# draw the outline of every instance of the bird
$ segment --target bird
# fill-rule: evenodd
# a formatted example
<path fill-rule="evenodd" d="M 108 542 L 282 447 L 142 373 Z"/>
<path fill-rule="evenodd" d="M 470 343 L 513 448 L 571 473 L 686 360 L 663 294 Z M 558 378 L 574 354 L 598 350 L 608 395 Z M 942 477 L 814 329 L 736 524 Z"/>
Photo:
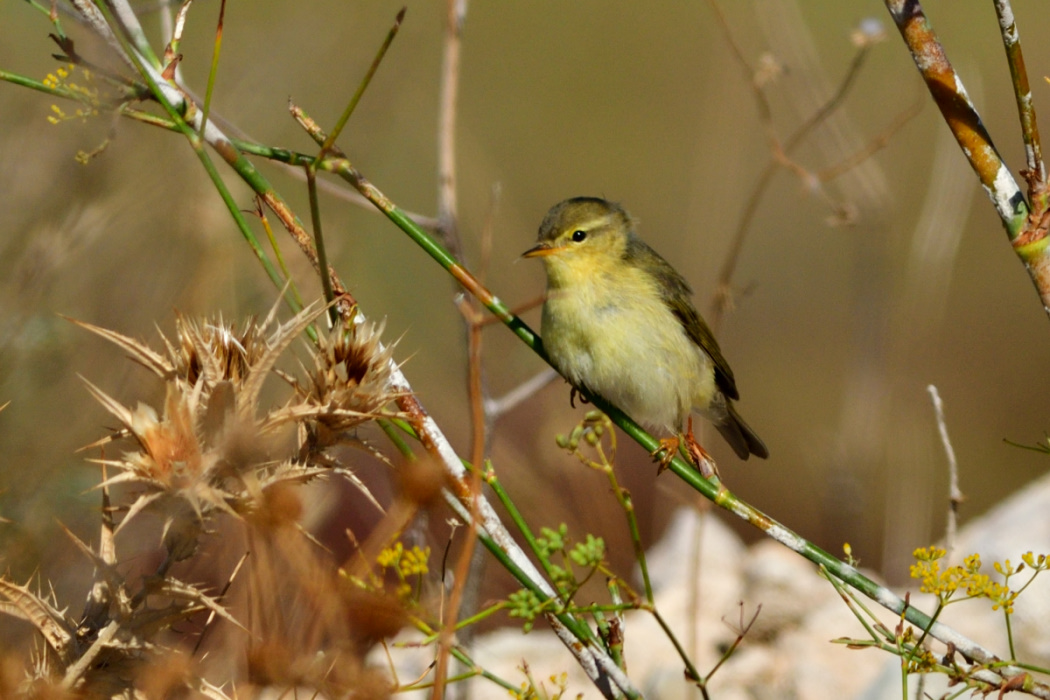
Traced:
<path fill-rule="evenodd" d="M 714 461 L 693 435 L 692 416 L 694 409 L 711 422 L 740 459 L 770 456 L 765 444 L 739 414 L 733 402 L 739 398 L 735 377 L 710 329 L 691 301 L 691 288 L 681 274 L 638 236 L 634 219 L 619 204 L 596 197 L 575 197 L 558 203 L 549 210 L 539 227 L 538 242 L 522 256 L 542 260 L 548 282 L 541 323 L 542 345 L 551 364 L 577 389 L 601 396 L 650 429 L 671 433 L 651 455 L 661 461 L 658 473 L 667 467 L 683 443 L 686 453 L 707 479 L 718 473 Z"/>

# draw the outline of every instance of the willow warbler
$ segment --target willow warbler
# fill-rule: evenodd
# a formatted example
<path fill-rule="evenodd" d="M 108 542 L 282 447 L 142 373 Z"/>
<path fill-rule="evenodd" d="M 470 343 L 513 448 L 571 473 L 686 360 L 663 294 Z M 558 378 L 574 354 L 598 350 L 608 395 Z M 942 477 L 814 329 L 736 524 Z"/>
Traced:
<path fill-rule="evenodd" d="M 733 374 L 712 333 L 690 300 L 691 288 L 674 268 L 636 235 L 632 218 L 618 204 L 594 197 L 578 197 L 561 202 L 549 210 L 539 229 L 538 243 L 523 255 L 543 260 L 547 277 L 547 296 L 542 313 L 542 343 L 553 365 L 576 387 L 596 393 L 648 427 L 672 433 L 653 454 L 666 468 L 683 438 L 689 455 L 707 477 L 714 473 L 714 463 L 693 436 L 691 412 L 695 409 L 711 421 L 740 458 L 768 457 L 767 447 L 738 414 L 732 402 L 739 397 Z"/>

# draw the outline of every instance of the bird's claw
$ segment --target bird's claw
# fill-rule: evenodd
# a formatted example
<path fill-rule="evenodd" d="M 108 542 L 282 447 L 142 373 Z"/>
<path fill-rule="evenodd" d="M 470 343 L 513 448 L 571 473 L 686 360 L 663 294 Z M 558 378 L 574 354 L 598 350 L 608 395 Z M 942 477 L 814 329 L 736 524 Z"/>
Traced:
<path fill-rule="evenodd" d="M 690 430 L 685 436 L 685 444 L 686 450 L 693 464 L 697 467 L 701 474 L 706 480 L 716 476 L 720 477 L 715 461 L 710 455 L 699 443 L 695 438 L 692 432 L 690 418 Z"/>
<path fill-rule="evenodd" d="M 570 395 L 570 404 L 572 408 L 575 408 L 575 401 L 578 396 L 582 404 L 589 404 L 590 402 L 584 394 L 576 387 L 572 387 Z"/>
<path fill-rule="evenodd" d="M 669 465 L 677 453 L 680 442 L 679 436 L 677 437 L 664 438 L 660 440 L 659 447 L 650 453 L 651 457 L 659 462 L 657 474 L 659 476 Z"/>
<path fill-rule="evenodd" d="M 666 469 L 674 458 L 683 442 L 686 454 L 692 464 L 696 466 L 703 477 L 708 480 L 716 476 L 720 478 L 716 463 L 709 453 L 701 446 L 694 436 L 692 426 L 692 417 L 690 417 L 687 432 L 683 435 L 661 439 L 659 447 L 649 454 L 653 459 L 659 461 L 657 476 Z"/>

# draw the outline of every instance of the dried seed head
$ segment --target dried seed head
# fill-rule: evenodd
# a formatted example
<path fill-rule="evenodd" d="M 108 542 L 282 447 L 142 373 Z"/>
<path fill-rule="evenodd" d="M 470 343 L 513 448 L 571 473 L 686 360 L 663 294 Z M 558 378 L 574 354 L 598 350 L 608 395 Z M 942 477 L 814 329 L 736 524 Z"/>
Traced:
<path fill-rule="evenodd" d="M 164 485 L 168 489 L 182 489 L 193 483 L 203 472 L 202 457 L 205 448 L 200 444 L 195 426 L 196 398 L 193 394 L 187 395 L 178 384 L 168 383 L 163 419 L 159 419 L 152 407 L 140 403 L 133 414 L 131 424 L 127 426 L 139 444 L 141 451 L 129 454 L 127 463 L 131 469 L 145 477 Z"/>
<path fill-rule="evenodd" d="M 239 331 L 234 325 L 225 323 L 221 316 L 216 319 L 192 320 L 180 314 L 176 320 L 176 329 L 179 345 L 172 358 L 180 377 L 189 384 L 196 385 L 202 378 L 206 389 L 210 391 L 215 385 L 224 380 L 236 384 L 247 378 L 253 368 L 265 354 L 268 349 L 265 328 L 250 317 Z"/>
<path fill-rule="evenodd" d="M 177 316 L 175 343 L 162 335 L 166 355 L 130 338 L 83 323 L 79 324 L 117 344 L 167 383 L 163 414 L 142 403 L 132 411 L 89 383 L 89 390 L 124 426 L 118 435 L 133 438 L 138 447 L 120 458 L 100 461 L 123 471 L 109 482 L 135 483 L 146 490 L 133 502 L 120 528 L 146 507 L 160 508 L 167 524 L 165 544 L 175 560 L 191 555 L 211 513 L 218 509 L 236 515 L 263 514 L 262 521 L 286 522 L 298 518 L 292 503 L 267 501 L 281 493 L 272 488 L 337 472 L 372 498 L 366 487 L 324 450 L 329 446 L 350 441 L 349 430 L 373 418 L 396 396 L 390 383 L 391 351 L 379 342 L 381 328 L 365 323 L 339 327 L 309 346 L 314 365 L 301 380 L 276 371 L 290 383 L 296 396 L 286 405 L 262 414 L 257 405 L 263 384 L 282 353 L 326 308 L 315 302 L 281 325 L 273 312 L 261 324 L 249 320 L 239 330 L 221 320 L 199 321 Z M 281 433 L 293 426 L 299 426 L 300 444 L 285 443 L 286 455 L 278 458 Z"/>
<path fill-rule="evenodd" d="M 393 346 L 384 348 L 380 340 L 384 324 L 374 325 L 368 321 L 347 326 L 337 326 L 311 350 L 315 367 L 308 374 L 308 381 L 297 385 L 300 401 L 297 414 L 315 423 L 313 433 L 321 448 L 339 441 L 342 434 L 364 422 L 374 419 L 398 394 L 391 388 L 390 367 Z"/>

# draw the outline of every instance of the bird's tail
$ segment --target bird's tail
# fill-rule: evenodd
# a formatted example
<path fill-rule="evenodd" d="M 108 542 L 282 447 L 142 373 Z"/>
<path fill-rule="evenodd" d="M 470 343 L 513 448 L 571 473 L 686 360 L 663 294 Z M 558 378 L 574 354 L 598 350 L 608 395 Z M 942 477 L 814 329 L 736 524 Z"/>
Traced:
<path fill-rule="evenodd" d="M 725 400 L 725 415 L 715 424 L 718 431 L 741 459 L 747 460 L 751 454 L 764 459 L 769 457 L 769 451 L 765 444 L 738 414 L 731 400 Z"/>

